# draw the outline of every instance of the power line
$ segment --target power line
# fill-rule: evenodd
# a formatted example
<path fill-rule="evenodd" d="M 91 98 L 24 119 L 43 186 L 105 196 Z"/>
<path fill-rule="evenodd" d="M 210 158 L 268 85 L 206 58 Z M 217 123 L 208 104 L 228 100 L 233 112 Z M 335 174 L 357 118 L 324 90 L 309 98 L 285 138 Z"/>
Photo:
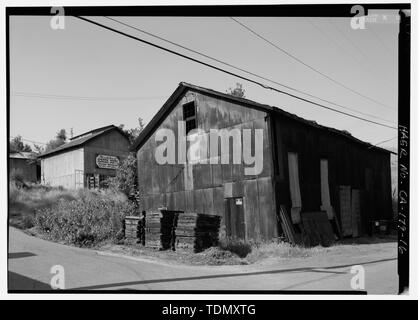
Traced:
<path fill-rule="evenodd" d="M 391 109 L 395 109 L 391 107 L 378 101 L 359 92 L 351 88 L 337 80 L 336 80 L 315 68 L 311 66 L 295 56 L 272 42 L 250 28 L 243 23 L 233 17 L 229 17 L 234 21 L 253 34 L 266 42 L 291 58 L 303 65 L 315 72 L 319 74 L 336 84 L 366 99 L 382 106 Z"/>
<path fill-rule="evenodd" d="M 349 51 L 345 49 L 336 41 L 331 37 L 326 34 L 321 28 L 308 18 L 305 21 L 307 22 L 317 30 L 329 41 L 333 43 L 335 47 L 343 53 L 343 54 L 348 55 L 357 63 L 359 64 L 358 68 L 359 67 L 361 71 L 367 71 L 367 73 L 371 75 L 375 79 L 383 80 L 383 82 L 386 86 L 389 89 L 388 84 L 389 86 L 393 85 L 391 84 L 384 78 L 382 79 L 382 77 L 378 77 L 375 72 L 371 70 L 370 65 L 359 59 Z"/>
<path fill-rule="evenodd" d="M 34 141 L 28 139 L 22 138 L 20 135 L 20 139 L 24 141 L 29 142 L 36 144 L 48 145 L 46 143 Z M 16 138 L 18 137 L 9 137 L 12 139 Z"/>
<path fill-rule="evenodd" d="M 366 29 L 372 33 L 375 37 L 377 40 L 386 51 L 385 51 L 392 59 L 395 54 L 395 52 L 387 46 L 379 35 L 375 32 L 371 26 L 371 24 L 370 23 Z M 392 54 L 391 56 L 388 52 L 391 52 Z"/>
<path fill-rule="evenodd" d="M 376 143 L 369 147 L 367 148 L 370 149 L 377 146 L 387 142 L 389 142 L 393 140 L 398 138 L 398 136 L 394 136 L 396 137 L 393 137 L 389 139 Z"/>
<path fill-rule="evenodd" d="M 130 28 L 165 42 L 183 49 L 227 66 L 243 72 L 256 77 L 270 82 L 294 91 L 319 100 L 339 107 L 348 110 L 355 112 L 362 115 L 381 120 L 391 124 L 395 124 L 390 120 L 389 120 L 351 108 L 342 105 L 319 97 L 311 94 L 289 86 L 259 75 L 244 69 L 236 66 L 203 53 L 190 48 L 169 40 L 157 35 L 134 26 L 128 24 L 119 20 L 105 16 L 109 20 L 116 22 L 122 25 Z"/>
<path fill-rule="evenodd" d="M 266 89 L 269 89 L 289 96 L 294 98 L 317 106 L 329 110 L 357 119 L 385 127 L 397 130 L 397 128 L 364 118 L 345 112 L 326 106 L 304 98 L 295 95 L 288 92 L 277 89 L 269 86 L 262 83 L 240 75 L 235 73 L 210 64 L 191 57 L 167 48 L 161 46 L 140 38 L 115 29 L 89 19 L 78 16 L 74 16 L 79 19 L 111 31 L 146 44 L 170 53 L 184 58 L 197 63 L 241 79 L 258 85 Z"/>
<path fill-rule="evenodd" d="M 374 65 L 376 67 L 380 67 L 376 65 L 375 61 L 371 60 L 363 51 L 361 48 L 361 46 L 358 46 L 353 40 L 349 38 L 339 26 L 338 28 L 338 24 L 333 21 L 327 21 L 341 36 L 349 43 L 350 43 L 353 48 L 366 60 L 369 62 L 365 64 L 368 66 L 366 67 L 370 68 L 370 65 Z M 385 81 L 383 82 L 387 83 L 389 82 Z M 376 33 L 375 36 L 377 36 Z"/>
<path fill-rule="evenodd" d="M 62 95 L 50 94 L 41 93 L 21 92 L 11 92 L 11 96 L 28 97 L 35 98 L 52 99 L 75 100 L 98 101 L 118 101 L 125 100 L 129 101 L 134 100 L 146 100 L 159 99 L 164 97 L 162 96 L 136 97 L 103 97 L 81 96 Z"/>

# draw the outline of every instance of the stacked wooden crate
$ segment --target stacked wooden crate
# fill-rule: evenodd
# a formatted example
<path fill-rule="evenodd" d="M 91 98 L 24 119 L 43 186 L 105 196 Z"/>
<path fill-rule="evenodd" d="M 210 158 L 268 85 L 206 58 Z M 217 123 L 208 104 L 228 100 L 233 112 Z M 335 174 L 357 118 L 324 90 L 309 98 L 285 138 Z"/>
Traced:
<path fill-rule="evenodd" d="M 135 216 L 129 216 L 125 217 L 124 229 L 125 239 L 130 242 L 138 242 L 142 238 L 142 234 L 143 230 L 142 225 L 143 217 Z"/>
<path fill-rule="evenodd" d="M 161 210 L 158 212 L 151 212 L 146 214 L 145 221 L 145 243 L 147 247 L 156 248 L 162 250 L 168 249 L 172 247 L 173 231 L 174 225 L 174 221 L 176 213 L 172 211 Z"/>
<path fill-rule="evenodd" d="M 219 216 L 191 213 L 179 213 L 175 230 L 175 240 L 174 238 L 175 248 L 179 248 L 191 250 L 195 252 L 199 252 L 205 249 L 218 244 L 219 236 L 220 220 Z"/>

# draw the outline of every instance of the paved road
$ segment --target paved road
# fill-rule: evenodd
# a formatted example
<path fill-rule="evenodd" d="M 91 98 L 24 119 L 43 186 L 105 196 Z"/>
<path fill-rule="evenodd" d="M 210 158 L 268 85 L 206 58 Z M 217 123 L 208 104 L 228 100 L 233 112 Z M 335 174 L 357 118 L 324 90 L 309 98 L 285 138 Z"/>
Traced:
<path fill-rule="evenodd" d="M 388 294 L 396 294 L 398 285 L 397 274 L 396 253 L 370 254 L 348 259 L 336 256 L 326 259 L 297 259 L 282 263 L 245 266 L 184 266 L 155 261 L 111 255 L 91 250 L 72 247 L 49 242 L 28 235 L 14 228 L 9 228 L 9 290 L 50 290 L 51 270 L 54 265 L 61 265 L 65 269 L 65 289 L 90 290 L 251 290 L 351 290 L 350 283 L 353 276 L 350 272 L 352 264 L 362 264 L 365 269 L 365 290 L 369 293 Z"/>

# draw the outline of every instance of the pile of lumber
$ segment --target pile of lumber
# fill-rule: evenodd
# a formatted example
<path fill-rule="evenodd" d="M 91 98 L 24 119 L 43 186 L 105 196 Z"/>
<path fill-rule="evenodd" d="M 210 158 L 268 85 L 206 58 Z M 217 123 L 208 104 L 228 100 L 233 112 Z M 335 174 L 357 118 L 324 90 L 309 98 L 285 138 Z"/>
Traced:
<path fill-rule="evenodd" d="M 281 227 L 283 231 L 287 241 L 292 244 L 296 244 L 296 238 L 295 231 L 293 227 L 292 223 L 287 213 L 286 208 L 284 205 L 280 205 L 280 219 Z"/>
<path fill-rule="evenodd" d="M 218 244 L 219 236 L 220 220 L 220 216 L 192 213 L 179 213 L 177 218 L 175 230 L 174 248 L 178 248 L 190 250 L 197 252 L 203 251 L 205 249 Z"/>
<path fill-rule="evenodd" d="M 126 216 L 124 222 L 124 231 L 125 239 L 129 242 L 135 242 L 135 243 L 139 242 L 143 239 L 143 235 L 144 231 L 143 226 L 144 217 L 142 215 L 141 217 L 137 216 Z"/>
<path fill-rule="evenodd" d="M 160 212 L 151 212 L 146 214 L 145 219 L 145 244 L 147 247 L 156 248 L 162 250 L 168 249 L 172 247 L 172 243 L 174 228 L 174 224 L 176 213 L 172 211 L 160 210 Z"/>

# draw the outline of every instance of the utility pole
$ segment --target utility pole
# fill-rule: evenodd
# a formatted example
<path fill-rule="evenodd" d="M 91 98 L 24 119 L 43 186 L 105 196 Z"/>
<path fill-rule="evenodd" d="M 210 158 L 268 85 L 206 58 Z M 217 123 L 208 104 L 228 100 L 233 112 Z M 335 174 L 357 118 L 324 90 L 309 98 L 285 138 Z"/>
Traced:
<path fill-rule="evenodd" d="M 73 127 L 71 127 L 70 130 L 70 135 L 72 139 L 73 137 Z"/>

